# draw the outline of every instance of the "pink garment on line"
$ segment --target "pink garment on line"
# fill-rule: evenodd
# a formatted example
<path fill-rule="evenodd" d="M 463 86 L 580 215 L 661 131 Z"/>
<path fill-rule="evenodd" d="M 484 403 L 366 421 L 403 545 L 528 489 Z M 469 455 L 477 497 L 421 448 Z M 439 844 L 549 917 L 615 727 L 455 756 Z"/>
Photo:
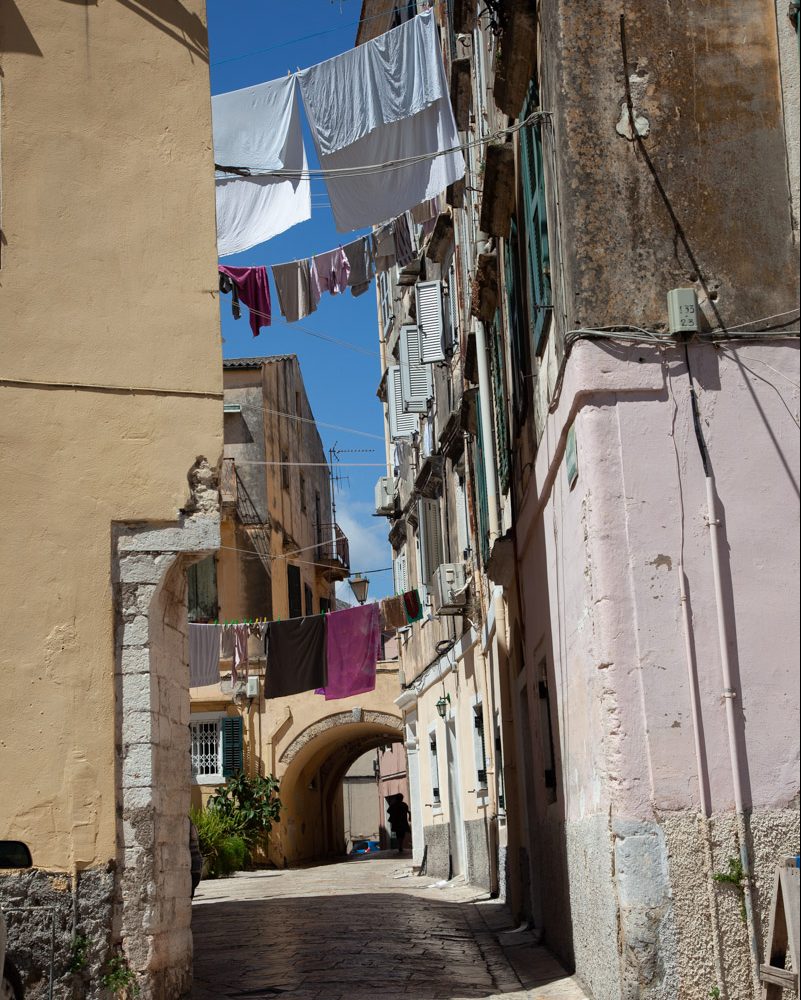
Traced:
<path fill-rule="evenodd" d="M 250 311 L 250 325 L 254 336 L 258 336 L 261 327 L 271 326 L 271 297 L 266 267 L 262 266 L 250 267 L 232 267 L 219 265 L 218 270 L 232 280 L 237 286 L 240 301 L 244 303 Z"/>
<path fill-rule="evenodd" d="M 376 684 L 376 667 L 380 652 L 380 618 L 378 602 L 328 614 L 325 619 L 327 630 L 327 679 L 325 687 L 317 693 L 324 693 L 327 701 L 345 698 L 373 691 Z"/>
<path fill-rule="evenodd" d="M 323 292 L 328 292 L 333 295 L 342 293 L 347 289 L 351 268 L 350 261 L 341 246 L 333 250 L 320 254 L 311 259 L 312 277 L 312 284 L 316 283 L 315 293 L 318 301 Z"/>
<path fill-rule="evenodd" d="M 241 672 L 243 679 L 247 679 L 249 662 L 248 649 L 248 641 L 250 633 L 250 627 L 245 624 L 238 624 L 233 627 L 233 648 L 232 671 L 232 683 L 237 684 Z"/>

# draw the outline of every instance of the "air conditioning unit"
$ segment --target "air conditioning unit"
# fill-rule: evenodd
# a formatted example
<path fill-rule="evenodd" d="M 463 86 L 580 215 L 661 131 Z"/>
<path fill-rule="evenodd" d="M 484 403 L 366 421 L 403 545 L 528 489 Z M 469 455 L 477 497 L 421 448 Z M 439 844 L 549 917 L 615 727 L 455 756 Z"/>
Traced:
<path fill-rule="evenodd" d="M 391 514 L 395 508 L 395 482 L 394 477 L 383 477 L 378 480 L 375 489 L 375 514 L 385 516 Z"/>
<path fill-rule="evenodd" d="M 432 580 L 432 596 L 434 613 L 440 615 L 456 615 L 463 614 L 467 601 L 467 594 L 465 566 L 463 563 L 449 563 L 438 566 Z"/>

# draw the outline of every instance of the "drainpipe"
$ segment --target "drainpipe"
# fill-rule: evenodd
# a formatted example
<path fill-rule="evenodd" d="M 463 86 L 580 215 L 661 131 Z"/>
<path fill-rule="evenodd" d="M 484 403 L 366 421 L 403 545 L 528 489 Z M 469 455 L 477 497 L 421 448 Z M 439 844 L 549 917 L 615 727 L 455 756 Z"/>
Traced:
<path fill-rule="evenodd" d="M 737 726 L 734 701 L 738 695 L 733 686 L 729 650 L 729 637 L 726 617 L 720 563 L 720 520 L 717 515 L 714 477 L 702 428 L 698 403 L 689 361 L 689 349 L 685 343 L 685 354 L 690 385 L 690 398 L 694 428 L 704 472 L 707 504 L 707 525 L 709 529 L 719 646 L 730 758 L 738 833 L 740 860 L 743 873 L 742 885 L 751 960 L 754 995 L 759 995 L 761 988 L 759 977 L 760 960 L 754 913 L 752 881 L 752 866 L 748 842 L 743 795 L 743 774 L 737 738 Z"/>
<path fill-rule="evenodd" d="M 678 567 L 681 612 L 690 698 L 699 792 L 699 802 L 701 811 L 700 824 L 704 847 L 705 879 L 707 883 L 708 902 L 712 924 L 712 945 L 718 992 L 723 999 L 727 996 L 718 925 L 718 914 L 713 879 L 714 866 L 709 823 L 711 812 L 706 780 L 706 768 L 701 736 L 701 713 L 697 689 L 697 668 L 692 645 L 692 630 L 683 561 Z"/>
<path fill-rule="evenodd" d="M 491 405 L 492 391 L 487 354 L 487 345 L 484 324 L 478 319 L 475 324 L 479 394 L 481 413 L 482 447 L 484 457 L 489 527 L 490 548 L 500 535 L 500 525 L 498 509 L 497 464 L 493 431 L 493 417 Z M 492 756 L 492 780 L 487 782 L 490 795 L 490 824 L 494 823 L 496 831 L 494 848 L 490 837 L 489 861 L 490 891 L 495 896 L 499 891 L 499 878 L 497 849 L 499 845 L 496 761 L 497 757 L 494 740 L 495 728 L 495 709 L 494 686 L 487 656 L 483 655 L 484 678 L 489 714 L 490 745 Z M 497 644 L 500 656 L 506 656 L 506 616 L 502 597 L 497 595 L 493 598 L 495 614 Z"/>

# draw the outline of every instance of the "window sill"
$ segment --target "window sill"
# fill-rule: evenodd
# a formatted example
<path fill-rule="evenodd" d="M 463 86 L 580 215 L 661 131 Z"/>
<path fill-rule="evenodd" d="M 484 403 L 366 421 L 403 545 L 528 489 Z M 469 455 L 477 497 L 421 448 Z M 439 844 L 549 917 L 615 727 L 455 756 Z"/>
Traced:
<path fill-rule="evenodd" d="M 218 785 L 226 783 L 226 778 L 221 775 L 204 775 L 200 776 L 192 776 L 192 784 L 197 785 Z"/>

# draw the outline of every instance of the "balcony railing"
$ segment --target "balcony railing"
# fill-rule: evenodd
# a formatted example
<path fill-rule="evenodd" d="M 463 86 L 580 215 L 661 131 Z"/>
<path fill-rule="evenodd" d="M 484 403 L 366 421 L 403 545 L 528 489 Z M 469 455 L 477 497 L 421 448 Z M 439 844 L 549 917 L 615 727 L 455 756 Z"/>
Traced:
<path fill-rule="evenodd" d="M 316 549 L 316 559 L 321 566 L 325 575 L 331 579 L 344 579 L 349 575 L 350 569 L 349 546 L 348 538 L 337 523 L 321 525 L 320 534 L 322 538 Z"/>

